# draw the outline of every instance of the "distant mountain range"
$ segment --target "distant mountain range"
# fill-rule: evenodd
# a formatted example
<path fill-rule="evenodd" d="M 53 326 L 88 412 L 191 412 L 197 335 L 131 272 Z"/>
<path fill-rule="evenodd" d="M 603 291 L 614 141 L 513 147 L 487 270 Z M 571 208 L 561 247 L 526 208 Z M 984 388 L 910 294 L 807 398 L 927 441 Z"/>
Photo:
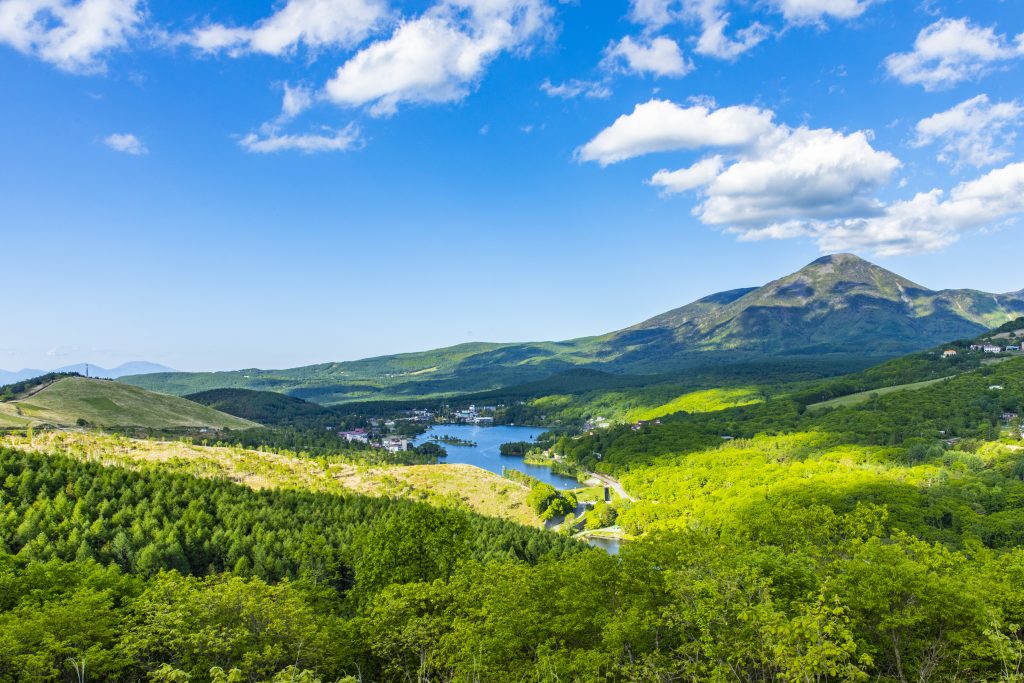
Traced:
<path fill-rule="evenodd" d="M 657 374 L 766 358 L 890 357 L 929 348 L 946 341 L 972 337 L 1024 314 L 1024 290 L 1002 295 L 970 290 L 930 290 L 849 253 L 822 257 L 795 273 L 757 288 L 738 289 L 714 294 L 625 329 L 607 334 L 560 342 L 496 344 L 472 343 L 430 351 L 279 370 L 250 370 L 210 373 L 160 373 L 126 377 L 121 380 L 154 390 L 181 395 L 218 388 L 244 388 L 275 391 L 323 403 L 429 397 L 490 390 L 543 379 L 568 370 L 582 367 L 617 374 Z"/>
<path fill-rule="evenodd" d="M 176 371 L 166 366 L 144 361 L 131 361 L 110 369 L 92 364 L 81 363 L 50 370 L 32 369 L 28 368 L 17 371 L 8 371 L 0 369 L 0 385 L 8 384 L 39 376 L 51 372 L 75 372 L 97 378 L 114 379 L 129 375 L 143 375 L 151 373 L 167 373 Z"/>

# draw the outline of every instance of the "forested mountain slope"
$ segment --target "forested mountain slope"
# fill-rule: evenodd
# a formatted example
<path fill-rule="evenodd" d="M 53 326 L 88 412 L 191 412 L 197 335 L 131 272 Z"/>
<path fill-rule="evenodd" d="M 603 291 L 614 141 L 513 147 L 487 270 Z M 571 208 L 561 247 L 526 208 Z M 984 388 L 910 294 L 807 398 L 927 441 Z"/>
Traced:
<path fill-rule="evenodd" d="M 988 294 L 971 290 L 930 290 L 850 254 L 841 254 L 820 258 L 800 271 L 760 287 L 718 293 L 618 332 L 568 341 L 513 344 L 465 344 L 444 349 L 281 370 L 247 370 L 211 373 L 161 373 L 123 378 L 128 383 L 178 395 L 219 388 L 244 388 L 276 391 L 322 403 L 392 398 L 407 399 L 491 390 L 544 379 L 570 369 L 583 367 L 618 374 L 654 374 L 776 357 L 887 357 L 924 349 L 945 341 L 973 336 L 1024 314 L 1024 297 L 1020 293 Z"/>

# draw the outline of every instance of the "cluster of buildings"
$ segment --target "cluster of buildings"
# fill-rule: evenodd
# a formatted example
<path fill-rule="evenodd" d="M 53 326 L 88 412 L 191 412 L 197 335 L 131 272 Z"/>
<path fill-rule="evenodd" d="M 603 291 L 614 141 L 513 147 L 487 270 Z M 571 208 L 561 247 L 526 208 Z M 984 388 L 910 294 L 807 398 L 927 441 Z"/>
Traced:
<path fill-rule="evenodd" d="M 482 406 L 470 405 L 466 410 L 456 410 L 453 414 L 453 421 L 469 424 L 493 424 L 494 420 L 493 414 L 496 410 L 496 406 Z M 485 413 L 491 413 L 486 416 Z"/>
<path fill-rule="evenodd" d="M 633 431 L 639 431 L 649 424 L 658 425 L 662 424 L 660 419 L 656 419 L 652 421 L 646 420 L 640 420 L 630 426 Z"/>
<path fill-rule="evenodd" d="M 1001 346 L 991 343 L 986 343 L 982 344 L 972 344 L 969 348 L 973 351 L 980 351 L 985 353 L 998 354 L 1006 352 L 1012 353 L 1021 351 L 1021 346 L 1018 344 L 1009 344 L 1005 346 Z M 956 355 L 956 351 L 948 350 L 943 353 L 944 358 L 952 355 Z"/>
<path fill-rule="evenodd" d="M 392 453 L 402 452 L 408 450 L 411 444 L 409 439 L 402 437 L 374 437 L 366 430 L 360 428 L 349 431 L 339 432 L 338 436 L 345 439 L 348 443 L 360 443 L 385 450 Z"/>

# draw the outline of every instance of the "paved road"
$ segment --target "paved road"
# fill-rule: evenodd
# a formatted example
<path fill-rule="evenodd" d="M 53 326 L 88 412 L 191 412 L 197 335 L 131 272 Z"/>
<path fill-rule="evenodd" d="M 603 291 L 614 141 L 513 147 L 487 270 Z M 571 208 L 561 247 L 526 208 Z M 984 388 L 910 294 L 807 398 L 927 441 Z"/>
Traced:
<path fill-rule="evenodd" d="M 636 499 L 628 494 L 622 486 L 617 480 L 606 475 L 590 472 L 590 476 L 596 479 L 612 489 L 621 497 L 632 502 L 636 502 Z"/>

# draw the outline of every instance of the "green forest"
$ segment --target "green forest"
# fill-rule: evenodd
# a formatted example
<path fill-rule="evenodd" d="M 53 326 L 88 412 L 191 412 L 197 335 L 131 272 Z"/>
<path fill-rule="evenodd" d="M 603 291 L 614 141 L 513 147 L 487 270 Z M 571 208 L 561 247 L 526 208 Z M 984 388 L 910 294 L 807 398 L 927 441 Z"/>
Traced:
<path fill-rule="evenodd" d="M 816 377 L 680 398 L 671 404 L 690 407 L 657 420 L 549 436 L 557 466 L 614 476 L 631 496 L 598 503 L 581 523 L 587 529 L 615 526 L 626 540 L 617 556 L 588 546 L 568 532 L 530 528 L 454 506 L 442 508 L 394 497 L 241 486 L 233 481 L 170 472 L 157 461 L 127 469 L 97 459 L 0 448 L 0 681 L 387 682 L 743 681 L 762 682 L 883 681 L 887 683 L 1024 680 L 1024 453 L 1018 414 L 1024 409 L 1024 358 L 984 364 L 965 351 L 957 368 L 920 353 L 838 379 Z M 523 476 L 526 504 L 544 521 L 571 517 L 582 499 Z M 271 407 L 286 417 L 278 429 L 302 433 L 303 419 L 326 419 L 295 402 Z M 866 390 L 863 401 L 816 408 L 814 402 Z M 940 380 L 918 388 L 871 394 L 872 390 L 928 379 Z M 526 445 L 512 443 L 504 451 L 519 456 Z"/>

